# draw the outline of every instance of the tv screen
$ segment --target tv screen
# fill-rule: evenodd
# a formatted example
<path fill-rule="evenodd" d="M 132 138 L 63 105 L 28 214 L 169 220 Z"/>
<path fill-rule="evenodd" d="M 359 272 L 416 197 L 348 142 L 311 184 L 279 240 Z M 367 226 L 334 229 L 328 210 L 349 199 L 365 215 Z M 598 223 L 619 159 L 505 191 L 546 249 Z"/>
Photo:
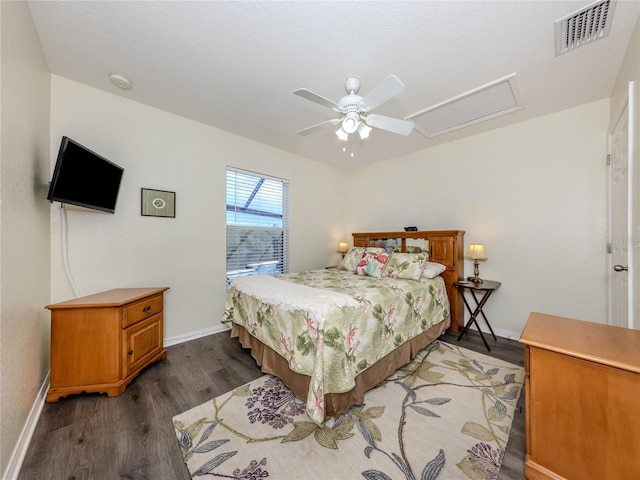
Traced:
<path fill-rule="evenodd" d="M 115 164 L 64 135 L 61 143 L 47 198 L 52 202 L 54 201 L 114 213 L 118 193 L 123 172 L 123 168 Z"/>

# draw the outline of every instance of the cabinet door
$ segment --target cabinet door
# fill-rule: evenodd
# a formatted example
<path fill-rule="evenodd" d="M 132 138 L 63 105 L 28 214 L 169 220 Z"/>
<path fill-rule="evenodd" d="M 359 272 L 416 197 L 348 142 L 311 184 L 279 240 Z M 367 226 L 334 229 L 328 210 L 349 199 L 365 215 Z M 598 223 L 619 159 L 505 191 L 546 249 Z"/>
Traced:
<path fill-rule="evenodd" d="M 454 236 L 429 236 L 429 257 L 430 261 L 440 263 L 444 265 L 450 270 L 454 264 Z"/>
<path fill-rule="evenodd" d="M 123 330 L 123 378 L 127 377 L 131 374 L 144 367 L 156 355 L 162 351 L 163 345 L 163 336 L 162 312 L 151 317 L 128 328 Z"/>

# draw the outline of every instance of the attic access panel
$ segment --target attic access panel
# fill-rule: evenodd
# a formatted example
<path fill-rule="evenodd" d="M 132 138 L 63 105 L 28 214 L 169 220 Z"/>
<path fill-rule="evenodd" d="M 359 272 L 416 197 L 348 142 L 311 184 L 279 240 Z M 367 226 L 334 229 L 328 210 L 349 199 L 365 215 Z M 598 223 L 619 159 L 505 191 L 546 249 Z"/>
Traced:
<path fill-rule="evenodd" d="M 405 117 L 414 121 L 416 130 L 428 138 L 440 135 L 522 109 L 518 102 L 512 81 L 516 74 L 512 74 L 458 96 Z"/>

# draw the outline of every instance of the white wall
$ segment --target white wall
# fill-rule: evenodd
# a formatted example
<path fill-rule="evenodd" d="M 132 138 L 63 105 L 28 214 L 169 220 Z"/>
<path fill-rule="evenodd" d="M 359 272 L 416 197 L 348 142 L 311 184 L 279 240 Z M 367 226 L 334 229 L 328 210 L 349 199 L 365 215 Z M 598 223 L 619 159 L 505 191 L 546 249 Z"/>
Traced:
<path fill-rule="evenodd" d="M 165 342 L 219 328 L 225 296 L 225 168 L 230 165 L 290 180 L 291 227 L 290 266 L 292 271 L 324 267 L 337 261 L 336 245 L 343 237 L 344 198 L 334 193 L 343 191 L 343 175 L 338 170 L 127 99 L 53 75 L 52 81 L 51 136 L 51 161 L 53 166 L 62 135 L 68 136 L 123 167 L 124 173 L 115 214 L 68 208 L 68 241 L 71 270 L 82 296 L 114 288 L 150 286 L 168 286 L 172 288 L 165 294 Z M 60 245 L 60 203 L 54 203 L 51 212 L 52 302 L 60 301 L 74 297 L 64 273 Z M 140 191 L 142 187 L 176 191 L 176 219 L 140 216 Z"/>
<path fill-rule="evenodd" d="M 49 357 L 49 320 L 44 307 L 49 301 L 49 208 L 44 200 L 49 176 L 49 74 L 26 2 L 4 2 L 0 3 L 1 31 L 1 86 L 0 231 L 1 258 L 0 265 L 0 433 L 0 471 L 4 477 L 13 478 L 21 460 L 18 452 L 28 440 L 30 426 L 28 419 L 38 418 L 30 413 L 48 371 Z"/>
<path fill-rule="evenodd" d="M 496 130 L 354 171 L 347 175 L 347 231 L 397 231 L 408 225 L 416 225 L 421 229 L 465 229 L 465 251 L 470 243 L 483 243 L 489 260 L 480 263 L 480 277 L 503 282 L 487 304 L 485 311 L 494 328 L 519 335 L 531 311 L 535 311 L 599 322 L 606 322 L 605 223 L 606 197 L 606 135 L 609 111 L 608 99 Z M 471 261 L 465 263 L 465 275 L 474 273 Z"/>

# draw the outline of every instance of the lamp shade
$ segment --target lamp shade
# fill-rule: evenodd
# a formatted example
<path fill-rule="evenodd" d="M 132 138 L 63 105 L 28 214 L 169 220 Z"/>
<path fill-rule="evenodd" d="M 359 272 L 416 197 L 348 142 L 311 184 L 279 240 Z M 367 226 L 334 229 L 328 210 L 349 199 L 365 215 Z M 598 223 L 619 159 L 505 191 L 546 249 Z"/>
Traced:
<path fill-rule="evenodd" d="M 483 244 L 470 244 L 469 248 L 465 256 L 467 258 L 477 260 L 486 260 L 487 258 L 485 253 Z"/>
<path fill-rule="evenodd" d="M 348 244 L 345 242 L 340 242 L 338 246 L 337 252 L 342 253 L 346 253 L 348 250 Z"/>
<path fill-rule="evenodd" d="M 342 121 L 342 129 L 348 134 L 355 133 L 358 128 L 359 122 L 360 124 L 358 112 L 347 112 L 344 117 Z"/>
<path fill-rule="evenodd" d="M 362 140 L 364 140 L 369 137 L 370 131 L 371 133 L 372 128 L 363 123 L 360 123 L 358 127 L 358 132 Z"/>
<path fill-rule="evenodd" d="M 335 133 L 341 141 L 347 141 L 349 136 L 342 128 L 341 126 Z"/>

